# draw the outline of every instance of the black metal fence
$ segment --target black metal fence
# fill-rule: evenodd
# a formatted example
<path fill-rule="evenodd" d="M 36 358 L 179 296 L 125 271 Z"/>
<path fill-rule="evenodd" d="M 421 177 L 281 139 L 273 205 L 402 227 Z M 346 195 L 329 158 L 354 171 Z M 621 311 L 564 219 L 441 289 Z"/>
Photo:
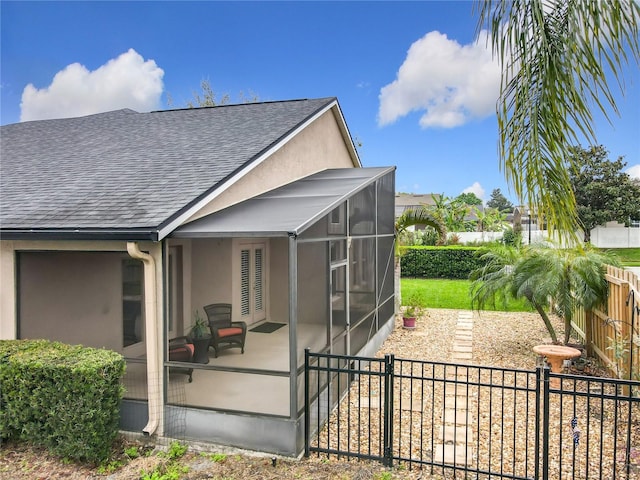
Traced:
<path fill-rule="evenodd" d="M 305 453 L 326 454 L 348 459 L 354 458 L 376 460 L 388 465 L 456 478 L 563 479 L 640 479 L 640 382 L 556 374 L 542 367 L 532 371 L 399 359 L 390 354 L 381 359 L 312 353 L 307 350 L 305 369 L 306 436 Z"/>

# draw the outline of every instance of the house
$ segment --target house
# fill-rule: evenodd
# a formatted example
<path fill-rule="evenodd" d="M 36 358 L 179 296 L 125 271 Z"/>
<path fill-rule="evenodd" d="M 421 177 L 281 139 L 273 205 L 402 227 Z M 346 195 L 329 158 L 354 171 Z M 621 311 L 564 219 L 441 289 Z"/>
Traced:
<path fill-rule="evenodd" d="M 393 327 L 394 167 L 362 168 L 336 98 L 321 98 L 139 113 L 127 109 L 83 117 L 26 122 L 1 127 L 0 200 L 0 339 L 42 338 L 119 351 L 127 361 L 121 429 L 150 435 L 198 440 L 286 455 L 298 455 L 304 446 L 304 348 L 319 352 L 372 355 Z M 169 357 L 169 341 L 188 334 L 196 312 L 203 317 L 205 304 L 230 303 L 233 320 L 247 323 L 245 346 L 216 352 L 205 347 L 204 359 L 197 363 Z M 326 384 L 336 379 L 316 379 L 311 401 L 338 400 Z M 278 328 L 270 334 L 251 330 L 267 322 Z M 192 370 L 192 382 L 181 371 Z"/>
<path fill-rule="evenodd" d="M 395 218 L 399 217 L 407 210 L 417 210 L 425 206 L 435 205 L 434 194 L 422 194 L 400 193 L 395 194 Z"/>

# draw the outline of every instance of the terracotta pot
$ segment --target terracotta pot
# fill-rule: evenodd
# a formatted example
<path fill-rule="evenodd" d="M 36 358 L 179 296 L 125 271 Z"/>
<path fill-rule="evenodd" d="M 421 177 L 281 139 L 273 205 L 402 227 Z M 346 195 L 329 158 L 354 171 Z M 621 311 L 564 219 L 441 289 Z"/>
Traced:
<path fill-rule="evenodd" d="M 416 317 L 403 317 L 403 327 L 409 329 L 414 329 L 416 326 Z"/>

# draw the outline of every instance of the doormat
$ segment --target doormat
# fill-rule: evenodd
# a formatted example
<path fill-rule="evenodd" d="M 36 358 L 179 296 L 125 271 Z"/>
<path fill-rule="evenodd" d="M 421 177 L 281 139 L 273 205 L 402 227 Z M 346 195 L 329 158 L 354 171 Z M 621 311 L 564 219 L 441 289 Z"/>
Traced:
<path fill-rule="evenodd" d="M 271 322 L 266 322 L 253 328 L 249 330 L 250 332 L 265 333 L 272 333 L 287 324 Z"/>

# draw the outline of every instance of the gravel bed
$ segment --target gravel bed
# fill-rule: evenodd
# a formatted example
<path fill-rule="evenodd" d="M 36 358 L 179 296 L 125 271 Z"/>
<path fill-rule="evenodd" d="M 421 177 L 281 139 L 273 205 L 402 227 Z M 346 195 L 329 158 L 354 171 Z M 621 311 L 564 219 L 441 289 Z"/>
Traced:
<path fill-rule="evenodd" d="M 454 438 L 444 443 L 456 443 L 456 453 L 466 456 L 469 468 L 526 476 L 534 461 L 535 421 L 535 374 L 518 373 L 511 370 L 535 371 L 539 358 L 532 350 L 533 346 L 551 341 L 539 315 L 533 313 L 473 312 L 473 358 L 462 368 L 440 363 L 454 363 L 453 349 L 459 310 L 430 309 L 423 311 L 414 330 L 402 329 L 402 318 L 397 319 L 394 330 L 375 356 L 394 354 L 396 358 L 419 360 L 438 364 L 418 362 L 403 364 L 401 372 L 396 363 L 394 390 L 394 454 L 407 460 L 399 462 L 400 468 L 406 468 L 406 478 L 466 478 L 464 472 L 424 467 L 409 461 L 410 458 L 443 463 L 443 429 L 454 431 Z M 640 479 L 640 406 L 636 403 L 629 415 L 628 403 L 592 398 L 587 395 L 561 395 L 551 393 L 550 398 L 550 448 L 549 465 L 551 478 L 572 477 L 573 468 L 579 478 L 612 478 L 614 468 L 619 478 Z M 321 447 L 355 449 L 362 454 L 380 455 L 382 447 L 382 393 L 384 386 L 379 379 L 362 376 L 345 394 L 340 406 L 331 416 L 325 430 L 319 437 Z M 625 446 L 620 440 L 626 438 L 627 419 L 631 419 L 632 437 L 629 477 L 626 477 Z M 563 382 L 563 390 L 584 392 L 597 387 L 577 378 Z M 450 429 L 452 412 L 459 424 L 465 424 L 469 428 Z M 588 443 L 582 432 L 582 443 L 573 444 L 577 430 L 588 433 Z M 562 321 L 552 318 L 556 331 L 562 333 Z M 603 377 L 604 371 L 593 367 L 590 375 Z M 487 369 L 482 366 L 501 367 L 501 371 Z M 576 429 L 570 424 L 575 416 Z M 417 378 L 399 378 L 409 374 Z"/>

